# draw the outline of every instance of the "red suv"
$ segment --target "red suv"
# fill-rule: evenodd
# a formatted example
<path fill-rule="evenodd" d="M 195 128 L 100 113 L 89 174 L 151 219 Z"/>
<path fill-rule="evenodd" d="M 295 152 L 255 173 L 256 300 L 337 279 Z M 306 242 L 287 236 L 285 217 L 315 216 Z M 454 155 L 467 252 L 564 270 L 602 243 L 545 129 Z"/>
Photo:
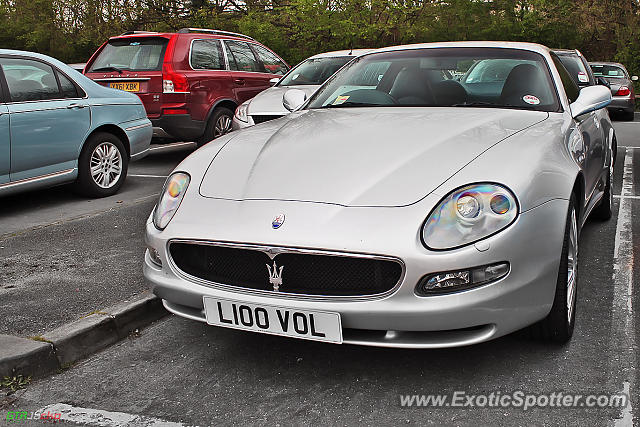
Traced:
<path fill-rule="evenodd" d="M 154 136 L 205 143 L 230 131 L 233 115 L 236 107 L 270 86 L 270 80 L 286 73 L 290 68 L 278 55 L 248 36 L 224 31 L 186 28 L 175 33 L 129 32 L 111 38 L 98 49 L 86 64 L 84 74 L 102 85 L 136 93 L 143 102 L 148 116 L 154 127 Z"/>

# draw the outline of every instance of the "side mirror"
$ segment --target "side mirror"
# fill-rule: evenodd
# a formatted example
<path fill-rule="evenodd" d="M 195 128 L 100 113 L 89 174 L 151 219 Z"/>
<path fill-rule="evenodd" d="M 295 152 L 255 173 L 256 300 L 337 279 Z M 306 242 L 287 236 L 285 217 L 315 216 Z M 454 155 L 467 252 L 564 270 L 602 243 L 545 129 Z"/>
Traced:
<path fill-rule="evenodd" d="M 596 82 L 599 85 L 605 86 L 610 89 L 611 87 L 611 85 L 605 78 L 600 76 L 601 77 L 597 77 Z"/>
<path fill-rule="evenodd" d="M 572 117 L 575 118 L 581 115 L 604 108 L 610 104 L 612 99 L 611 96 L 611 92 L 607 87 L 597 85 L 599 86 L 592 86 L 583 88 L 580 92 L 577 100 L 570 105 Z"/>
<path fill-rule="evenodd" d="M 289 89 L 284 93 L 283 98 L 283 105 L 288 111 L 293 111 L 299 108 L 306 101 L 307 97 L 306 93 L 299 89 Z"/>
<path fill-rule="evenodd" d="M 633 76 L 631 77 L 632 81 L 638 81 L 638 76 Z"/>
<path fill-rule="evenodd" d="M 274 78 L 273 78 L 269 80 L 270 86 L 274 86 L 275 85 L 279 82 L 280 78 L 281 77 L 276 77 Z"/>

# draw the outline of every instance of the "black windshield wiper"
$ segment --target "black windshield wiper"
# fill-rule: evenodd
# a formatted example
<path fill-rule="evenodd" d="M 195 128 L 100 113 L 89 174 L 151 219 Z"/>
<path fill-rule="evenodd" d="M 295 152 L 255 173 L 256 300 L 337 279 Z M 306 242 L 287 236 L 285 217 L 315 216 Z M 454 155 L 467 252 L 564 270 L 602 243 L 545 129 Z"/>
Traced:
<path fill-rule="evenodd" d="M 496 103 L 482 102 L 467 102 L 463 103 L 459 103 L 450 105 L 453 107 L 490 107 L 505 108 L 503 105 L 495 104 Z"/>
<path fill-rule="evenodd" d="M 106 66 L 104 67 L 96 68 L 91 70 L 91 72 L 113 71 L 115 71 L 121 74 L 123 73 L 123 69 L 118 68 L 113 66 Z"/>
<path fill-rule="evenodd" d="M 386 105 L 368 103 L 350 102 L 342 102 L 344 103 L 336 104 L 330 104 L 320 107 L 321 108 L 332 108 L 353 107 L 377 107 L 384 106 Z"/>

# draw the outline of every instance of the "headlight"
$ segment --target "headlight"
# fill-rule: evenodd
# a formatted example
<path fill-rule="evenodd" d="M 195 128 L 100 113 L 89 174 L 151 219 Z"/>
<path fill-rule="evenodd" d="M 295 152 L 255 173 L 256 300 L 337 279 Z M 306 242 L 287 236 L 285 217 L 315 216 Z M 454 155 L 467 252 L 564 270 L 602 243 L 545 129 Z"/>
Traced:
<path fill-rule="evenodd" d="M 248 101 L 238 106 L 235 112 L 235 117 L 240 121 L 247 123 L 248 121 L 248 109 L 249 103 Z"/>
<path fill-rule="evenodd" d="M 162 230 L 168 225 L 181 203 L 190 181 L 190 176 L 183 172 L 178 172 L 171 175 L 166 182 L 157 205 L 154 212 L 153 219 L 153 223 L 157 229 Z"/>
<path fill-rule="evenodd" d="M 516 199 L 510 191 L 499 185 L 486 183 L 469 185 L 454 191 L 440 202 L 438 206 L 431 212 L 423 227 L 422 234 L 423 243 L 429 248 L 437 250 L 452 249 L 476 242 L 500 231 L 509 226 L 516 218 L 518 214 L 518 207 Z"/>

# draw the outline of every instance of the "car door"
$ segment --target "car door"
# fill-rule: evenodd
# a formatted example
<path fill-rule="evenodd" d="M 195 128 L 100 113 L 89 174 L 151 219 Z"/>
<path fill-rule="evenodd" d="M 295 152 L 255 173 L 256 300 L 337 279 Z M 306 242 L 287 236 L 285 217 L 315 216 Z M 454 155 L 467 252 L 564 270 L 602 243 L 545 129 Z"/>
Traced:
<path fill-rule="evenodd" d="M 592 112 L 581 115 L 575 118 L 576 127 L 580 134 L 584 145 L 584 151 L 583 167 L 585 178 L 585 195 L 587 203 L 591 201 L 597 187 L 598 182 L 603 172 L 605 163 L 604 155 L 605 151 L 603 130 L 600 121 L 596 112 Z M 570 103 L 573 103 L 579 96 L 580 89 L 575 82 L 558 57 L 554 54 L 551 55 L 561 77 L 565 92 Z"/>
<path fill-rule="evenodd" d="M 272 76 L 264 72 L 263 66 L 254 53 L 247 42 L 231 40 L 224 40 L 225 48 L 233 81 L 234 94 L 237 100 L 241 103 L 253 97 L 270 86 L 269 81 Z"/>
<path fill-rule="evenodd" d="M 10 181 L 16 181 L 73 170 L 77 165 L 77 158 L 90 126 L 90 110 L 83 91 L 66 75 L 42 60 L 27 57 L 11 56 L 1 56 L 0 61 L 9 95 L 7 106 L 10 120 Z"/>

